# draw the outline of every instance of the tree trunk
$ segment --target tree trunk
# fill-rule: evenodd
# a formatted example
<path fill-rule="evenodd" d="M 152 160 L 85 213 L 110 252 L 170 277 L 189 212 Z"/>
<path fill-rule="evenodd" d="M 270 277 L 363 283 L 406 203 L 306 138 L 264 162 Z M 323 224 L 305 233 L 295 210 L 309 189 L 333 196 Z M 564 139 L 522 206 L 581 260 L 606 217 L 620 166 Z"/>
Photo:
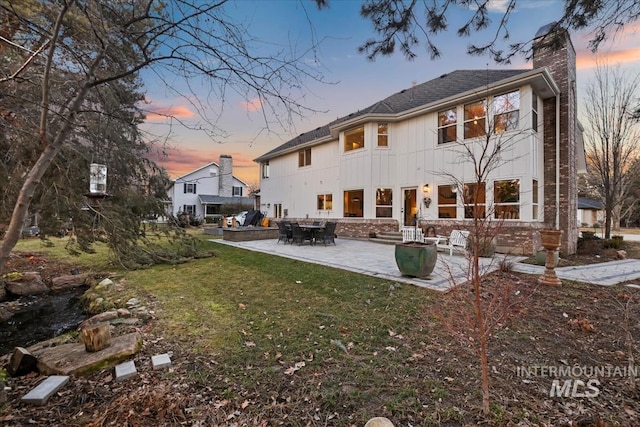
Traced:
<path fill-rule="evenodd" d="M 96 352 L 101 350 L 110 346 L 111 342 L 110 329 L 109 323 L 105 322 L 81 330 L 81 339 L 85 346 L 86 352 Z"/>

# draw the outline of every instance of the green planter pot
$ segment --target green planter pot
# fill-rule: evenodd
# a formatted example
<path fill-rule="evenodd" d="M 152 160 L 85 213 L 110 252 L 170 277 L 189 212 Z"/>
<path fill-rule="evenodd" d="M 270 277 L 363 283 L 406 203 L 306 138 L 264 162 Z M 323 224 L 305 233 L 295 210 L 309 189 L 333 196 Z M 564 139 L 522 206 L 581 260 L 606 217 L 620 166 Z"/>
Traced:
<path fill-rule="evenodd" d="M 396 263 L 402 275 L 420 278 L 426 278 L 433 272 L 437 259 L 437 249 L 435 245 L 431 243 L 424 243 L 415 242 L 411 243 L 396 244 L 395 248 L 395 257 Z"/>

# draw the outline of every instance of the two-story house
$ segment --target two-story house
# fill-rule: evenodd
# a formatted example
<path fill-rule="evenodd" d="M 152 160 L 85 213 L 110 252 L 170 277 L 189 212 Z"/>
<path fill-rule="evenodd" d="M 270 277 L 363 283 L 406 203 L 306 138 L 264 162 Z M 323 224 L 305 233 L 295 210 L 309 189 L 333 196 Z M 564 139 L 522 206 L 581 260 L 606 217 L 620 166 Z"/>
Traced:
<path fill-rule="evenodd" d="M 435 227 L 439 234 L 447 234 L 451 229 L 468 227 L 474 214 L 463 205 L 461 196 L 476 186 L 473 163 L 465 153 L 465 146 L 478 157 L 484 146 L 491 149 L 502 143 L 498 162 L 481 185 L 478 203 L 487 205 L 486 215 L 503 222 L 497 245 L 503 251 L 534 253 L 539 229 L 558 226 L 564 231 L 561 251 L 575 253 L 578 231 L 576 218 L 578 170 L 584 168 L 584 153 L 580 128 L 576 116 L 576 76 L 575 53 L 567 32 L 555 32 L 554 23 L 541 28 L 534 39 L 533 69 L 457 70 L 394 94 L 370 106 L 300 135 L 254 160 L 261 165 L 261 209 L 274 218 L 338 220 L 338 235 L 365 239 L 372 232 L 396 230 L 419 219 Z M 549 41 L 559 35 L 561 46 L 551 47 Z"/>
<path fill-rule="evenodd" d="M 232 157 L 228 155 L 220 155 L 219 163 L 211 162 L 174 180 L 168 190 L 169 205 L 166 210 L 175 216 L 181 213 L 185 213 L 202 218 L 221 214 L 222 205 L 236 206 L 239 210 L 253 209 L 254 199 L 249 197 L 247 184 L 233 175 L 233 168 Z"/>

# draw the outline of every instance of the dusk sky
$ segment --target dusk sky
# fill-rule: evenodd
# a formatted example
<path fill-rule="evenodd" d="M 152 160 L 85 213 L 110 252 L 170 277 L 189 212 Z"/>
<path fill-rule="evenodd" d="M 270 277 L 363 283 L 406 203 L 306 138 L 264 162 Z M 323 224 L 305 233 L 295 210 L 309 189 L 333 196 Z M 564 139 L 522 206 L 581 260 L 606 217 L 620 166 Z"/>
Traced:
<path fill-rule="evenodd" d="M 262 54 L 279 51 L 293 43 L 300 50 L 310 47 L 312 37 L 320 44 L 316 62 L 310 54 L 307 62 L 320 72 L 327 83 L 305 80 L 303 104 L 319 112 L 295 121 L 293 128 L 285 129 L 272 123 L 265 132 L 265 120 L 259 104 L 228 93 L 216 124 L 225 134 L 212 137 L 209 132 L 188 130 L 174 122 L 171 127 L 163 116 L 148 114 L 145 128 L 159 139 L 167 139 L 166 157 L 156 160 L 175 178 L 213 161 L 217 162 L 221 153 L 233 156 L 234 174 L 248 184 L 259 184 L 258 167 L 254 159 L 299 134 L 323 125 L 337 118 L 366 107 L 398 91 L 458 69 L 493 69 L 506 67 L 494 64 L 489 58 L 466 55 L 468 44 L 484 42 L 493 36 L 493 31 L 487 30 L 467 38 L 459 38 L 454 31 L 471 13 L 460 9 L 449 16 L 450 30 L 434 39 L 442 54 L 439 59 L 431 60 L 423 47 L 417 47 L 418 58 L 407 61 L 400 53 L 370 61 L 356 51 L 359 45 L 374 35 L 371 24 L 359 16 L 360 0 L 329 0 L 330 8 L 319 11 L 310 0 L 238 0 L 226 4 L 226 12 L 237 22 L 242 23 L 257 40 Z M 640 23 L 634 23 L 603 46 L 596 56 L 587 49 L 589 34 L 571 34 L 578 60 L 578 95 L 581 102 L 584 88 L 593 75 L 596 58 L 611 65 L 617 64 L 632 73 L 640 73 Z M 540 27 L 560 18 L 563 2 L 559 0 L 520 0 L 509 22 L 510 42 L 529 41 Z M 153 81 L 152 76 L 144 75 L 150 110 L 171 114 L 188 124 L 206 126 L 198 117 L 194 106 L 165 89 L 165 85 Z M 501 17 L 506 0 L 495 0 L 492 19 L 497 23 Z M 514 59 L 508 68 L 532 68 L 521 56 Z M 220 100 L 209 97 L 206 101 L 216 115 L 220 110 Z M 172 85 L 179 87 L 187 84 L 176 77 Z"/>

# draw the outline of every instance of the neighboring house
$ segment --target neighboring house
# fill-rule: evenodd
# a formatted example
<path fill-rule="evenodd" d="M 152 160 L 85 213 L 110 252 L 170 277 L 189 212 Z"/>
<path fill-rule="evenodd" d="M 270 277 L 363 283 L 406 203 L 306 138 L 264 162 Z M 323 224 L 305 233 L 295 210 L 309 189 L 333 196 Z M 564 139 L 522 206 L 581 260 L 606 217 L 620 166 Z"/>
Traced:
<path fill-rule="evenodd" d="M 595 224 L 603 224 L 604 220 L 604 207 L 600 201 L 578 196 L 578 201 L 577 220 L 580 226 L 587 227 L 591 227 Z"/>
<path fill-rule="evenodd" d="M 390 231 L 414 223 L 416 217 L 446 236 L 452 229 L 470 227 L 470 211 L 462 206 L 460 192 L 473 190 L 475 179 L 472 166 L 461 154 L 461 146 L 472 146 L 495 128 L 491 141 L 511 141 L 501 153 L 501 161 L 482 187 L 482 200 L 491 216 L 505 221 L 497 243 L 500 250 L 534 254 L 539 229 L 559 226 L 563 231 L 562 253 L 574 253 L 578 237 L 577 208 L 577 173 L 585 167 L 581 130 L 576 115 L 576 76 L 575 53 L 567 32 L 558 32 L 563 43 L 556 51 L 545 45 L 553 35 L 551 24 L 539 30 L 534 42 L 533 69 L 458 70 L 394 94 L 368 107 L 302 134 L 254 160 L 261 165 L 260 208 L 274 218 L 327 220 L 338 219 L 337 235 L 365 239 L 371 232 Z"/>
<path fill-rule="evenodd" d="M 202 218 L 208 216 L 221 215 L 223 205 L 228 205 L 234 207 L 239 211 L 254 208 L 254 200 L 248 196 L 249 187 L 245 183 L 233 175 L 232 157 L 227 155 L 220 155 L 219 164 L 212 162 L 205 165 L 174 180 L 168 190 L 168 196 L 170 200 L 167 211 L 175 216 L 181 213 L 185 213 Z"/>

